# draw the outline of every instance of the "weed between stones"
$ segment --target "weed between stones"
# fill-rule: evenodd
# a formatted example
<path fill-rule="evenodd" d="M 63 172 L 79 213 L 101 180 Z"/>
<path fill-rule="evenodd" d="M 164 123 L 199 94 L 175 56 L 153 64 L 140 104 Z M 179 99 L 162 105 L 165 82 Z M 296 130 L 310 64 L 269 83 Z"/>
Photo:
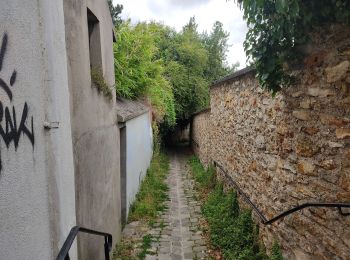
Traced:
<path fill-rule="evenodd" d="M 152 238 L 152 236 L 150 235 L 144 235 L 142 241 L 141 250 L 138 255 L 139 259 L 145 259 L 146 255 L 149 254 L 154 254 L 148 250 L 151 248 Z"/>

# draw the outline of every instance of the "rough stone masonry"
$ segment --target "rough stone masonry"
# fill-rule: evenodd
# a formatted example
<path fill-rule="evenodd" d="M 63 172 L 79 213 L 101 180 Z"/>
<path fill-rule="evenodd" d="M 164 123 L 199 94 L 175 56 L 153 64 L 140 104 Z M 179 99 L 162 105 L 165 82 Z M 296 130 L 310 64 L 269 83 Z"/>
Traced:
<path fill-rule="evenodd" d="M 265 215 L 270 218 L 296 205 L 307 202 L 350 202 L 350 28 L 334 25 L 311 34 L 312 43 L 304 48 L 306 59 L 295 69 L 291 70 L 297 81 L 296 85 L 283 90 L 274 99 L 268 92 L 261 89 L 252 70 L 245 70 L 213 85 L 210 92 L 211 103 L 210 109 L 194 116 L 192 126 L 192 137 L 194 150 L 205 165 L 216 160 L 229 171 L 231 176 Z M 261 238 L 269 250 L 275 239 L 280 243 L 285 256 L 289 259 L 350 259 L 350 217 L 341 217 L 335 209 L 309 208 L 291 215 L 270 226 L 260 226 Z"/>

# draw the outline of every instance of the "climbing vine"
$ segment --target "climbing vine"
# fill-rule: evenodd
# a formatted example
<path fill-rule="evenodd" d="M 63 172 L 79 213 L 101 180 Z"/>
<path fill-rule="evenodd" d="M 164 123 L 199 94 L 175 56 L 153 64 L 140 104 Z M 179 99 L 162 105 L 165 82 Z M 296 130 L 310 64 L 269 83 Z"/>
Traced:
<path fill-rule="evenodd" d="M 294 60 L 298 57 L 297 47 L 307 42 L 309 33 L 314 27 L 334 23 L 350 24 L 350 1 L 346 0 L 310 0 L 306 1 L 300 0 L 236 0 L 244 11 L 244 17 L 248 26 L 248 30 L 244 44 L 245 51 L 249 59 L 256 70 L 256 75 L 262 87 L 270 90 L 274 96 L 282 87 L 290 85 L 291 81 L 291 77 L 286 73 L 287 67 L 287 62 Z"/>

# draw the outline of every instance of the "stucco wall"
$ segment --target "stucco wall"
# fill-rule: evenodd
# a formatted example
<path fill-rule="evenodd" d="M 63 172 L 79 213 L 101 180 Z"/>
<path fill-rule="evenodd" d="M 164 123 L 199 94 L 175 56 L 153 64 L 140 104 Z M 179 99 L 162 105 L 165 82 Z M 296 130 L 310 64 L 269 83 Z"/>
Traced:
<path fill-rule="evenodd" d="M 69 108 L 69 103 L 64 33 L 63 7 L 61 1 L 52 2 L 47 0 L 31 1 L 12 0 L 2 4 L 0 11 L 0 43 L 3 47 L 0 62 L 0 79 L 10 87 L 7 95 L 3 82 L 0 91 L 0 141 L 1 157 L 0 186 L 0 259 L 53 259 L 56 255 L 71 227 L 75 225 L 74 176 Z M 59 122 L 58 128 L 47 130 L 43 129 L 45 122 Z M 71 251 L 72 259 L 76 259 L 76 253 L 73 247 Z M 10 126 L 7 130 L 6 123 Z"/>
<path fill-rule="evenodd" d="M 127 153 L 126 158 L 127 162 L 126 164 L 127 190 L 126 188 L 127 196 L 127 214 L 128 214 L 130 205 L 132 204 L 139 189 L 141 182 L 145 176 L 148 168 L 149 168 L 153 152 L 152 148 L 153 142 L 152 135 L 152 131 L 149 113 L 144 114 L 139 116 L 126 122 L 126 145 Z"/>
<path fill-rule="evenodd" d="M 278 94 L 276 98 L 272 98 L 270 94 L 259 87 L 253 72 L 246 73 L 215 85 L 211 89 L 211 112 L 207 120 L 201 115 L 194 120 L 193 131 L 196 139 L 208 140 L 208 144 L 199 147 L 210 147 L 209 152 L 210 160 L 219 162 L 263 213 L 268 219 L 298 204 L 309 202 L 350 202 L 350 174 L 349 169 L 350 155 L 350 79 L 350 51 L 349 46 L 350 28 L 333 26 L 313 35 L 313 44 L 309 46 L 311 51 L 306 57 L 300 69 L 293 71 L 298 83 Z M 261 237 L 269 249 L 275 239 L 280 243 L 285 256 L 289 259 L 348 259 L 350 252 L 350 218 L 341 216 L 336 209 L 326 209 L 315 208 L 299 211 L 269 226 L 260 226 Z M 209 129 L 205 130 L 202 126 L 209 119 Z M 207 152 L 197 152 L 201 158 Z"/>
<path fill-rule="evenodd" d="M 106 82 L 112 86 L 114 82 L 114 67 L 112 21 L 106 0 L 87 1 L 83 0 L 66 0 L 64 4 L 69 81 L 69 86 L 71 97 L 71 106 L 74 160 L 75 166 L 77 220 L 78 224 L 86 227 L 111 233 L 115 244 L 119 239 L 121 226 L 120 211 L 120 179 L 119 150 L 119 130 L 116 123 L 117 118 L 115 108 L 116 103 L 114 91 L 112 100 L 107 98 L 92 85 L 90 74 L 90 68 L 89 41 L 87 19 L 87 7 L 99 19 L 103 74 Z M 103 259 L 103 238 L 96 238 L 81 234 L 79 238 L 79 258 L 84 259 Z"/>

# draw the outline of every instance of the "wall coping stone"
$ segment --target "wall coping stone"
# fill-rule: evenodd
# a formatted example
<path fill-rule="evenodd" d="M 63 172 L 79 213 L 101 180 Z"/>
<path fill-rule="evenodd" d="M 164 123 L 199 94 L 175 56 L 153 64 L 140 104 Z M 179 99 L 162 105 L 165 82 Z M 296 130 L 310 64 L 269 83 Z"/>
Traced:
<path fill-rule="evenodd" d="M 255 69 L 252 67 L 247 67 L 243 69 L 242 69 L 231 74 L 225 77 L 214 82 L 210 87 L 211 88 L 213 88 L 222 85 L 222 84 L 230 82 L 235 80 L 242 76 L 244 76 L 247 74 L 251 73 L 255 73 Z"/>
<path fill-rule="evenodd" d="M 207 108 L 205 108 L 197 112 L 192 114 L 191 117 L 194 117 L 198 115 L 204 113 L 212 111 L 211 110 L 211 108 L 209 107 Z"/>

